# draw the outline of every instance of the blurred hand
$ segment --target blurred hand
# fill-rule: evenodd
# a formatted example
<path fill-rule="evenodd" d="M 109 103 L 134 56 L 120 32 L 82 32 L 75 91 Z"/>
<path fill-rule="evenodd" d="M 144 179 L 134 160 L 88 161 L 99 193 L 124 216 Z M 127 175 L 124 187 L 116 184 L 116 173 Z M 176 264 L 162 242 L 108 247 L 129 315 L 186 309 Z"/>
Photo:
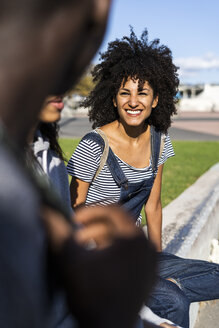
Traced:
<path fill-rule="evenodd" d="M 41 216 L 45 225 L 50 244 L 53 249 L 58 251 L 62 246 L 66 240 L 70 238 L 74 238 L 74 231 L 71 225 L 70 224 L 62 214 L 51 208 L 46 206 L 44 206 L 41 211 Z"/>
<path fill-rule="evenodd" d="M 46 225 L 50 241 L 54 248 L 60 248 L 64 241 L 70 237 L 74 239 L 78 243 L 86 248 L 89 243 L 94 241 L 97 248 L 104 248 L 112 245 L 115 240 L 121 238 L 131 238 L 143 232 L 135 225 L 129 214 L 120 207 L 115 205 L 111 205 L 109 206 L 96 206 L 84 207 L 77 210 L 73 220 L 75 224 L 75 230 L 65 219 L 61 214 L 50 208 L 44 207 L 42 211 L 42 215 L 44 222 Z"/>
<path fill-rule="evenodd" d="M 121 207 L 114 205 L 110 205 L 108 206 L 98 206 L 82 207 L 76 211 L 75 215 L 74 220 L 76 224 L 82 228 L 75 231 L 75 237 L 77 242 L 83 245 L 87 245 L 91 241 L 95 241 L 96 247 L 99 248 L 104 248 L 108 246 L 112 245 L 115 239 L 122 238 L 130 238 L 135 236 L 141 232 L 136 226 L 133 220 L 128 213 L 124 211 Z"/>
<path fill-rule="evenodd" d="M 49 208 L 44 208 L 42 212 L 49 240 L 51 259 L 56 272 L 58 272 L 59 282 L 64 288 L 66 292 L 68 304 L 72 314 L 78 319 L 81 328 L 89 327 L 102 328 L 132 328 L 137 319 L 138 313 L 143 303 L 147 298 L 155 280 L 156 252 L 147 240 L 142 230 L 136 227 L 134 223 L 127 213 L 117 206 L 110 206 L 104 207 L 98 206 L 79 209 L 75 216 L 75 223 L 80 227 L 74 229 L 71 224 L 64 219 L 62 215 Z M 88 250 L 86 244 L 91 240 L 95 240 L 98 249 Z"/>

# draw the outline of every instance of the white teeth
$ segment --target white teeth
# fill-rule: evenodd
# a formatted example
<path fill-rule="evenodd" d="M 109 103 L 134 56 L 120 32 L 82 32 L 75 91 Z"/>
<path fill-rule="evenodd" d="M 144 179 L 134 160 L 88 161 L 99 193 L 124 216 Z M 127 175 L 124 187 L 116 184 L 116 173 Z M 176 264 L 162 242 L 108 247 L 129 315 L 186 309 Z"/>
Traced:
<path fill-rule="evenodd" d="M 134 115 L 139 114 L 142 112 L 139 110 L 134 110 L 136 111 L 132 110 L 127 110 L 127 113 L 130 114 Z"/>

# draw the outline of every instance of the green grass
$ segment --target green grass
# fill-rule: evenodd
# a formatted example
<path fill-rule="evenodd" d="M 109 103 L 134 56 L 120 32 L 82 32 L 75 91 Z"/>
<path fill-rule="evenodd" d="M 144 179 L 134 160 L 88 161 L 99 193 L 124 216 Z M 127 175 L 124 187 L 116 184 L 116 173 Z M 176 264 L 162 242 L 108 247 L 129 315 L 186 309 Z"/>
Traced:
<path fill-rule="evenodd" d="M 211 141 L 207 142 L 183 141 L 174 141 L 173 145 L 176 156 L 170 159 L 165 163 L 164 168 L 162 188 L 162 201 L 163 207 L 169 203 L 179 195 L 187 188 L 191 185 L 205 172 L 213 165 L 219 161 L 219 142 L 215 142 Z"/>
<path fill-rule="evenodd" d="M 76 138 L 78 139 L 59 139 L 59 143 L 64 153 L 67 160 L 69 160 L 72 154 L 75 150 L 80 140 L 80 138 Z"/>
<path fill-rule="evenodd" d="M 219 142 L 215 141 L 204 142 L 186 141 L 173 141 L 173 145 L 176 156 L 172 157 L 165 163 L 164 167 L 162 189 L 162 195 L 161 193 L 163 207 L 168 204 L 178 196 L 187 188 L 191 185 L 205 172 L 215 163 L 219 162 Z M 62 148 L 66 155 L 66 158 L 69 159 L 71 155 L 77 146 L 80 139 L 60 139 L 60 144 Z M 145 218 L 143 218 L 143 222 L 145 222 Z"/>

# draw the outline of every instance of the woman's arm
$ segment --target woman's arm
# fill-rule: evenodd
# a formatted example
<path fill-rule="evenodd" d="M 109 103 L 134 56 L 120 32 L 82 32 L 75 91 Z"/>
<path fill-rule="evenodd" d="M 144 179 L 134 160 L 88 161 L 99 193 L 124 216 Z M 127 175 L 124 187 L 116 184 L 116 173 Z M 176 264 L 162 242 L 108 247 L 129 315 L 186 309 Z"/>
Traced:
<path fill-rule="evenodd" d="M 97 143 L 91 139 L 87 140 L 88 139 L 82 139 L 78 145 L 76 149 L 70 159 L 67 166 L 67 172 L 72 178 L 70 185 L 71 205 L 73 209 L 77 206 L 81 204 L 85 203 L 87 196 L 88 190 L 91 183 L 94 178 L 99 166 L 99 163 L 102 153 L 101 147 Z"/>
<path fill-rule="evenodd" d="M 148 239 L 155 245 L 157 251 L 162 251 L 162 213 L 161 194 L 162 176 L 163 168 L 163 164 L 159 166 L 156 178 L 155 179 L 154 184 L 152 188 L 151 193 L 147 202 L 145 206 L 145 212 L 147 220 L 148 235 Z"/>
<path fill-rule="evenodd" d="M 73 209 L 77 206 L 81 204 L 85 203 L 88 191 L 90 184 L 91 183 L 83 181 L 73 176 L 70 185 L 70 191 L 71 201 L 71 205 Z"/>

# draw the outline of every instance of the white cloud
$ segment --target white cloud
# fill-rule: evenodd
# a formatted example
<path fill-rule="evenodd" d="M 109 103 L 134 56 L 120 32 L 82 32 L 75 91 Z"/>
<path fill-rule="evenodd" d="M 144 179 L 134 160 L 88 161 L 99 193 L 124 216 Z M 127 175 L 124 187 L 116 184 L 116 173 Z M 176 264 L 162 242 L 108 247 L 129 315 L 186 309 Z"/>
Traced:
<path fill-rule="evenodd" d="M 179 77 L 182 78 L 182 77 L 185 78 L 189 78 L 196 77 L 198 72 L 193 70 L 189 71 L 191 70 L 184 70 L 180 68 L 178 71 Z"/>
<path fill-rule="evenodd" d="M 194 76 L 201 71 L 208 70 L 212 70 L 219 69 L 219 57 L 212 53 L 208 53 L 201 57 L 187 57 L 175 58 L 174 63 L 180 68 L 179 71 L 179 75 L 182 76 Z"/>

